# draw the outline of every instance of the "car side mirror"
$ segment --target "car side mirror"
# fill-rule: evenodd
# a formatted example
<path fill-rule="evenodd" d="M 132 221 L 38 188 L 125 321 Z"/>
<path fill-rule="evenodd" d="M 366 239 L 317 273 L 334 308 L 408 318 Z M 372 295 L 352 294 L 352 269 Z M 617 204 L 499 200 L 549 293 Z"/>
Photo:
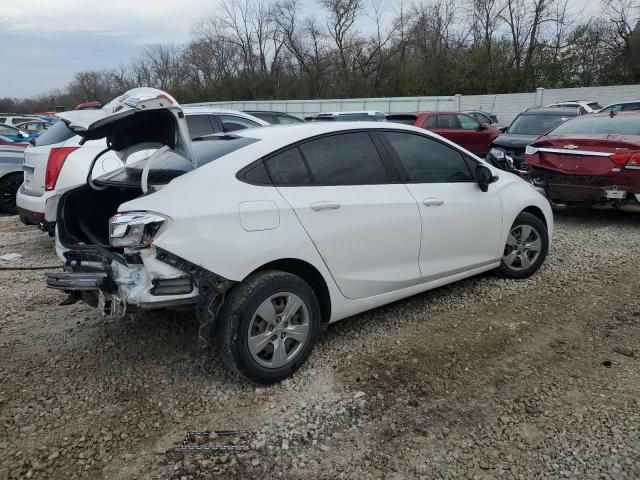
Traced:
<path fill-rule="evenodd" d="M 489 126 L 485 123 L 481 123 L 478 129 L 478 130 L 482 131 L 487 129 L 488 127 Z"/>
<path fill-rule="evenodd" d="M 486 166 L 482 164 L 477 164 L 475 171 L 475 179 L 479 186 L 482 191 L 484 192 L 488 191 L 489 184 L 496 182 L 498 180 L 498 176 L 493 174 L 492 170 Z"/>

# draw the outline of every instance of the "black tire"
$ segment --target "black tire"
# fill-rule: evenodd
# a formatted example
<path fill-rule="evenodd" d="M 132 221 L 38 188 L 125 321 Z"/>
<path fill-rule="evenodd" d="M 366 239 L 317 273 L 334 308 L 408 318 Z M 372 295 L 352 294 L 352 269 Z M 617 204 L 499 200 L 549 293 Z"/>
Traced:
<path fill-rule="evenodd" d="M 299 277 L 286 272 L 274 270 L 268 270 L 252 274 L 229 293 L 220 313 L 215 333 L 217 346 L 225 365 L 233 371 L 255 382 L 262 384 L 270 384 L 278 382 L 292 375 L 307 359 L 317 341 L 320 331 L 321 318 L 319 305 L 316 295 L 309 285 Z M 306 310 L 304 312 L 308 327 L 307 339 L 300 346 L 299 350 L 289 363 L 279 368 L 263 366 L 255 359 L 249 349 L 249 329 L 257 309 L 271 297 L 283 292 L 289 292 L 299 297 L 304 304 Z"/>
<path fill-rule="evenodd" d="M 10 215 L 14 215 L 17 214 L 16 195 L 23 181 L 23 173 L 12 173 L 0 179 L 0 211 L 4 212 Z"/>
<path fill-rule="evenodd" d="M 516 218 L 511 228 L 501 264 L 498 270 L 499 275 L 505 278 L 520 279 L 528 278 L 536 272 L 545 260 L 548 252 L 549 244 L 548 232 L 545 224 L 536 216 L 522 211 Z M 511 246 L 509 238 L 511 238 L 512 232 L 522 232 L 524 228 L 530 227 L 534 233 L 538 235 L 540 245 L 537 256 L 530 255 L 531 251 L 527 253 L 525 244 L 528 239 L 517 239 L 519 243 L 517 247 Z M 522 255 L 527 255 L 527 259 L 531 263 L 522 265 Z M 515 254 L 515 261 L 509 254 Z M 531 233 L 529 239 L 536 238 Z M 535 242 L 529 242 L 530 246 Z M 512 263 L 508 264 L 511 259 Z"/>

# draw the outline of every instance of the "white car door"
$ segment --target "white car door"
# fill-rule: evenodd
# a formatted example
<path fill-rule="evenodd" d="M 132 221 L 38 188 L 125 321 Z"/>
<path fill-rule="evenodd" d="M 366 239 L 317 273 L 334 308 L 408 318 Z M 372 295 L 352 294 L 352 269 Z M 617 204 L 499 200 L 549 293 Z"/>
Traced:
<path fill-rule="evenodd" d="M 420 282 L 421 276 L 418 264 L 420 244 L 420 218 L 416 203 L 403 184 L 389 182 L 395 173 L 393 167 L 382 159 L 370 134 L 364 130 L 321 137 L 290 148 L 266 160 L 267 168 L 280 193 L 291 206 L 316 247 L 344 296 L 351 299 L 359 299 L 400 289 Z"/>
<path fill-rule="evenodd" d="M 472 167 L 475 167 L 476 161 L 449 145 L 436 139 L 416 133 L 389 131 L 379 134 L 394 155 L 398 169 L 406 182 L 406 187 L 418 203 L 422 222 L 422 234 L 420 260 L 420 269 L 425 280 L 441 278 L 499 261 L 504 247 L 501 243 L 502 235 L 502 207 L 495 183 L 489 186 L 488 192 L 483 192 L 473 178 Z"/>

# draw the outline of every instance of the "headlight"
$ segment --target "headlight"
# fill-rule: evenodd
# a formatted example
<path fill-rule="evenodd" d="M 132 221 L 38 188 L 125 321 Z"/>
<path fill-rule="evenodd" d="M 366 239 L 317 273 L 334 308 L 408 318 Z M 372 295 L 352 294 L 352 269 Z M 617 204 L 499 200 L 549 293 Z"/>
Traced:
<path fill-rule="evenodd" d="M 499 160 L 501 160 L 505 158 L 505 151 L 501 149 L 497 148 L 491 148 L 489 152 L 490 155 Z"/>
<path fill-rule="evenodd" d="M 538 151 L 538 149 L 530 145 L 528 145 L 525 150 L 525 154 L 531 155 L 537 153 Z"/>
<path fill-rule="evenodd" d="M 114 247 L 148 247 L 167 220 L 167 218 L 158 214 L 146 212 L 126 212 L 128 213 L 117 214 L 110 218 L 109 223 L 109 238 L 110 244 Z"/>

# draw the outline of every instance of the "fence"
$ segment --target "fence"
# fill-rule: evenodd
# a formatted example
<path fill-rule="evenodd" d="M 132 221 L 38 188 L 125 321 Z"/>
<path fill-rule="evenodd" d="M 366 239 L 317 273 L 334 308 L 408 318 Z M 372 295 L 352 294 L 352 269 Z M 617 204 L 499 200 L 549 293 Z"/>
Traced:
<path fill-rule="evenodd" d="M 269 110 L 286 112 L 301 117 L 309 116 L 322 112 L 358 110 L 375 110 L 387 113 L 395 113 L 425 111 L 441 111 L 482 110 L 496 114 L 502 123 L 508 124 L 525 108 L 533 106 L 543 106 L 554 102 L 579 99 L 599 101 L 603 106 L 620 101 L 640 99 L 640 84 L 634 85 L 558 89 L 537 88 L 535 92 L 507 94 L 437 96 L 341 99 L 291 100 L 212 102 L 196 103 L 189 106 L 203 106 L 241 110 Z"/>

